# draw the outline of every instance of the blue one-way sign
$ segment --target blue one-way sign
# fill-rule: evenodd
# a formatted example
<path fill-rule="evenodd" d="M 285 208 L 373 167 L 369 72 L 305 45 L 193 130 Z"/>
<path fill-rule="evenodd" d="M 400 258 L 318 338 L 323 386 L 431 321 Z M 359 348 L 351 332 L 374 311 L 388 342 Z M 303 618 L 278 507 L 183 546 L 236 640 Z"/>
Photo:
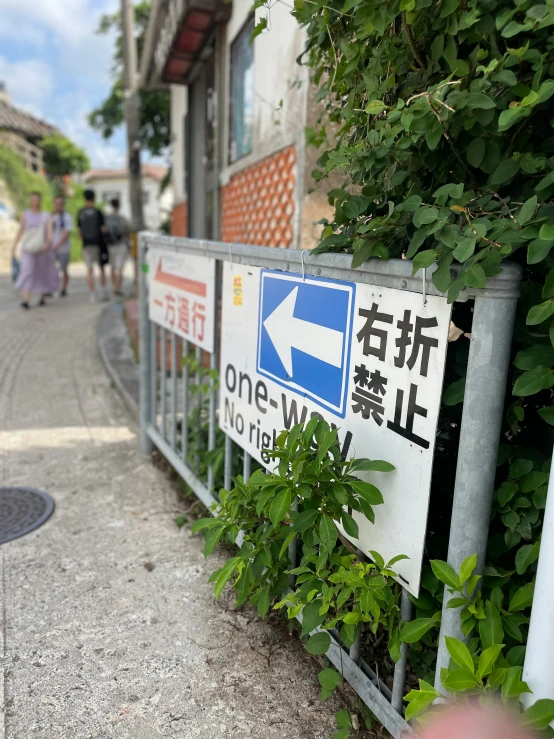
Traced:
<path fill-rule="evenodd" d="M 355 283 L 316 278 L 267 270 L 261 270 L 258 334 L 257 371 L 281 385 L 315 402 L 343 418 L 346 411 L 355 291 Z"/>

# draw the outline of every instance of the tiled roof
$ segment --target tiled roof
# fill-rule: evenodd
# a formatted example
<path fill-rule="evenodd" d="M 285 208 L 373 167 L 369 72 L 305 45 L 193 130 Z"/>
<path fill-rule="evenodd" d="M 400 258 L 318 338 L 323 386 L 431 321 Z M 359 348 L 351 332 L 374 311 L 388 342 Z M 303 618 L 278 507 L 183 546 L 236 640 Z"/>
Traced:
<path fill-rule="evenodd" d="M 89 171 L 85 175 L 86 182 L 102 179 L 124 179 L 128 177 L 128 169 L 94 169 Z M 167 168 L 159 165 L 144 163 L 141 168 L 143 178 L 144 177 L 149 177 L 160 181 L 167 175 Z"/>
<path fill-rule="evenodd" d="M 57 132 L 56 128 L 45 122 L 20 109 L 14 107 L 6 102 L 0 102 L 0 130 L 6 130 L 15 132 L 27 138 L 34 139 L 39 139 L 43 137 Z"/>

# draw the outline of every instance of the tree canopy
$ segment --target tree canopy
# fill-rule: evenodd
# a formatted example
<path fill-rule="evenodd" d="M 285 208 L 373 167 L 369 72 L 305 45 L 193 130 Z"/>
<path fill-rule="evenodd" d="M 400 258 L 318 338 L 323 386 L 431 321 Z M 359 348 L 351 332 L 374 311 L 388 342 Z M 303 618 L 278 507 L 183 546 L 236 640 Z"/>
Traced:
<path fill-rule="evenodd" d="M 109 95 L 100 105 L 89 114 L 88 119 L 91 126 L 108 140 L 124 122 L 123 52 L 120 12 L 112 14 L 106 14 L 101 17 L 98 29 L 98 34 L 106 34 L 114 30 L 117 34 L 112 69 L 113 85 Z M 159 156 L 170 145 L 170 101 L 168 92 L 141 90 L 140 95 L 140 136 L 142 147 L 147 150 L 154 156 Z M 142 2 L 135 6 L 135 26 L 139 56 L 142 50 L 143 40 L 148 23 L 151 6 L 150 2 Z"/>
<path fill-rule="evenodd" d="M 80 148 L 60 133 L 56 133 L 42 139 L 39 144 L 40 148 L 43 149 L 45 170 L 54 177 L 59 177 L 75 173 L 83 173 L 91 166 L 87 155 L 84 150 Z"/>

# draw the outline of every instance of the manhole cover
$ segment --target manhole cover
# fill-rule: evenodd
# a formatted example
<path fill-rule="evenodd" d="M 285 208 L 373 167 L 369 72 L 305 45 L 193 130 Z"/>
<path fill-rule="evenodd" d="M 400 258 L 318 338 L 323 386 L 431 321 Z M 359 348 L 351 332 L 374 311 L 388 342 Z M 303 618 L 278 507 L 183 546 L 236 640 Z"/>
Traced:
<path fill-rule="evenodd" d="M 51 515 L 54 509 L 54 501 L 47 494 L 30 488 L 14 487 L 0 487 L 0 544 L 16 539 L 28 533 L 41 526 Z"/>

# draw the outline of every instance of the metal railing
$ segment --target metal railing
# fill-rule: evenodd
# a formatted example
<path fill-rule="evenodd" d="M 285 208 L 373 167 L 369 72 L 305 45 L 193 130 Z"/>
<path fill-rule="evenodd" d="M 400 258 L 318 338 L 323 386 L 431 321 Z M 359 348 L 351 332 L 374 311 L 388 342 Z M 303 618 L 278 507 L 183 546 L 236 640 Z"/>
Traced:
<path fill-rule="evenodd" d="M 230 488 L 232 475 L 242 460 L 242 475 L 248 480 L 251 468 L 251 457 L 217 427 L 217 386 L 212 372 L 207 391 L 207 404 L 201 400 L 203 352 L 164 328 L 149 320 L 147 254 L 150 247 L 216 259 L 216 326 L 215 351 L 209 355 L 209 368 L 215 370 L 218 364 L 220 322 L 217 318 L 221 289 L 223 262 L 232 262 L 281 271 L 344 280 L 430 295 L 439 295 L 428 274 L 412 276 L 412 263 L 405 260 L 373 260 L 354 270 L 349 255 L 329 254 L 314 256 L 297 251 L 158 236 L 146 233 L 140 235 L 140 292 L 141 450 L 147 455 L 154 444 L 204 505 L 208 507 L 217 502 L 214 492 L 216 464 L 213 458 L 219 433 L 223 456 L 222 475 L 223 488 Z M 475 299 L 449 543 L 448 561 L 457 571 L 466 556 L 478 553 L 478 572 L 483 570 L 513 326 L 521 271 L 517 265 L 505 264 L 503 272 L 481 289 L 465 288 L 458 300 Z M 359 637 L 349 650 L 342 648 L 338 640 L 333 638 L 327 656 L 377 718 L 395 738 L 410 729 L 403 718 L 403 701 L 407 663 L 407 645 L 403 643 L 400 660 L 395 664 L 392 690 L 364 660 Z M 448 635 L 461 638 L 459 610 L 446 608 L 450 595 L 445 589 L 436 673 L 440 681 L 440 668 L 449 664 L 443 636 Z M 411 600 L 403 588 L 401 604 L 402 620 L 409 621 L 411 617 Z"/>

